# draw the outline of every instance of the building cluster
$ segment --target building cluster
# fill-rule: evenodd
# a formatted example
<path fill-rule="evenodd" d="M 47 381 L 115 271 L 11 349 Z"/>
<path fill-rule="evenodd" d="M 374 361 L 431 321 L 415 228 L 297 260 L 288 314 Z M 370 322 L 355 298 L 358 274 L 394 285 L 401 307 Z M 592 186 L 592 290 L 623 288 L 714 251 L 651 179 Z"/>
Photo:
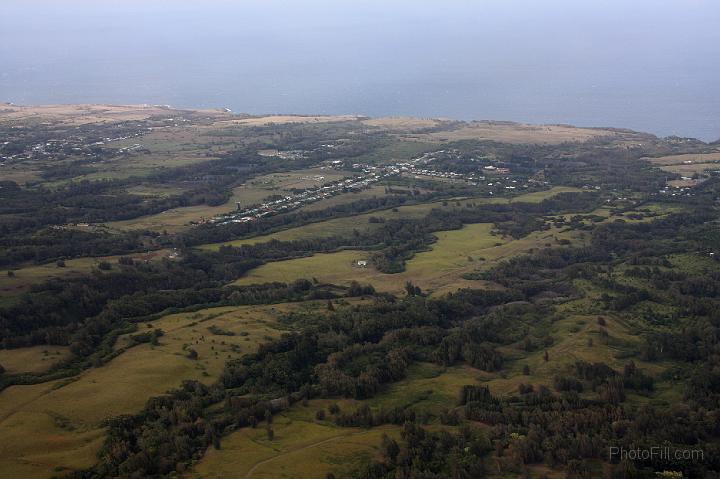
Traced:
<path fill-rule="evenodd" d="M 153 128 L 147 128 L 136 132 L 115 137 L 95 138 L 91 139 L 85 136 L 73 135 L 56 139 L 50 139 L 29 145 L 20 152 L 9 154 L 2 154 L 3 147 L 10 145 L 11 141 L 6 141 L 0 144 L 0 166 L 31 160 L 53 159 L 62 154 L 74 157 L 80 157 L 93 158 L 97 157 L 99 147 L 105 146 L 111 143 L 139 137 L 149 132 Z M 105 150 L 112 155 L 127 153 L 144 148 L 139 143 L 115 150 Z"/>
<path fill-rule="evenodd" d="M 391 169 L 371 167 L 364 175 L 346 178 L 320 186 L 306 189 L 300 193 L 287 195 L 281 198 L 266 202 L 247 208 L 239 208 L 234 212 L 214 217 L 209 222 L 218 225 L 233 223 L 244 223 L 257 220 L 261 218 L 291 211 L 315 202 L 350 191 L 364 189 L 375 183 L 395 174 Z"/>
<path fill-rule="evenodd" d="M 265 217 L 288 212 L 318 201 L 350 191 L 364 189 L 389 177 L 406 175 L 464 181 L 476 187 L 487 177 L 476 173 L 467 174 L 448 171 L 440 171 L 428 168 L 428 164 L 435 160 L 436 155 L 447 153 L 442 150 L 434 153 L 426 153 L 419 157 L 409 160 L 381 166 L 359 163 L 352 164 L 352 168 L 358 175 L 315 187 L 308 188 L 297 194 L 291 194 L 248 207 L 242 208 L 239 202 L 236 211 L 211 218 L 206 222 L 217 225 L 252 222 Z M 504 178 L 496 177 L 487 186 L 511 190 L 517 188 L 517 181 L 508 177 Z M 345 168 L 345 163 L 341 160 L 329 160 L 318 167 L 341 170 Z M 286 159 L 304 153 L 299 150 L 277 153 L 287 155 Z M 510 173 L 510 169 L 492 167 L 492 174 Z M 524 189 L 529 186 L 524 184 Z"/>

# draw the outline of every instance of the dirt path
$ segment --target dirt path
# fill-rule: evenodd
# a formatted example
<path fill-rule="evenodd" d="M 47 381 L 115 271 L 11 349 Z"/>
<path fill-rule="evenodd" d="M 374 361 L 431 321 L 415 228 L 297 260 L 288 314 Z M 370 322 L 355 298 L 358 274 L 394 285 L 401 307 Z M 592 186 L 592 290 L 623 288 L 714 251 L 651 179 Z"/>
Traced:
<path fill-rule="evenodd" d="M 295 449 L 289 450 L 278 455 L 261 461 L 257 463 L 245 474 L 244 479 L 249 479 L 256 470 L 257 468 L 275 460 L 288 454 L 294 453 L 316 447 L 338 439 L 339 438 L 343 438 L 366 434 L 371 431 L 360 431 L 351 433 L 343 434 L 331 437 L 318 442 L 303 446 Z"/>

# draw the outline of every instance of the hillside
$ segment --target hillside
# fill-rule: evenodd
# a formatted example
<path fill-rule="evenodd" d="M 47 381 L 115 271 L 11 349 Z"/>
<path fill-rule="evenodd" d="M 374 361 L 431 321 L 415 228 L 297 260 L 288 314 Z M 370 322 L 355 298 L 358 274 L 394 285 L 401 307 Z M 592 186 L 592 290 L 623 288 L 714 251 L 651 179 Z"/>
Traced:
<path fill-rule="evenodd" d="M 0 117 L 0 477 L 374 478 L 507 477 L 717 477 L 720 401 L 719 148 L 693 139 L 665 138 L 622 129 L 431 119 L 283 115 L 258 117 L 213 110 L 179 110 L 164 106 L 75 105 L 33 107 L 2 105 Z M 671 455 L 634 460 L 610 452 L 668 447 Z"/>

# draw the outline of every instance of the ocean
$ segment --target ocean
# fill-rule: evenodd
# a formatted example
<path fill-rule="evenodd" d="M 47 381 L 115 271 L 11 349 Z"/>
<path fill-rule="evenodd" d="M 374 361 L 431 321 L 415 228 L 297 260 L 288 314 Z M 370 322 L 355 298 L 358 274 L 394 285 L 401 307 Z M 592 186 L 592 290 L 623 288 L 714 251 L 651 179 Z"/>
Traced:
<path fill-rule="evenodd" d="M 696 137 L 708 141 L 720 139 L 720 3 L 715 0 L 634 0 L 580 1 L 484 0 L 408 1 L 152 0 L 1 0 L 0 5 L 0 101 L 21 104 L 79 103 L 146 103 L 198 108 L 215 107 L 250 113 L 364 114 L 370 116 L 405 116 L 508 120 L 524 122 L 623 127 L 659 134 Z"/>

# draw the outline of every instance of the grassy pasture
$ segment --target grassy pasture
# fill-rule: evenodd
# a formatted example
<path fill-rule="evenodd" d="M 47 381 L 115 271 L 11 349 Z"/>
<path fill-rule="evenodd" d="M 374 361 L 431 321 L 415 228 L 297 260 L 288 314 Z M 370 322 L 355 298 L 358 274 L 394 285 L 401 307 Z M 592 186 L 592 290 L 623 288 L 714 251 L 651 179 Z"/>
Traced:
<path fill-rule="evenodd" d="M 492 228 L 490 224 L 471 224 L 461 229 L 435 233 L 439 240 L 431 246 L 431 250 L 418 253 L 406 263 L 406 271 L 395 274 L 383 274 L 371 267 L 363 268 L 355 266 L 356 260 L 367 259 L 368 252 L 353 250 L 319 254 L 308 257 L 268 263 L 250 271 L 247 275 L 237 280 L 235 284 L 242 285 L 275 281 L 290 281 L 301 278 L 316 278 L 320 281 L 338 284 L 348 284 L 353 280 L 372 284 L 380 291 L 401 292 L 406 282 L 411 281 L 425 290 L 438 294 L 464 287 L 478 287 L 481 283 L 462 279 L 461 274 L 487 268 L 501 260 L 524 253 L 533 248 L 553 243 L 557 239 L 570 239 L 579 236 L 576 232 L 563 232 L 558 229 L 536 232 L 517 240 L 511 240 L 490 234 Z M 469 262 L 468 256 L 474 259 Z"/>
<path fill-rule="evenodd" d="M 198 354 L 198 359 L 192 363 L 195 378 L 207 382 L 218 376 L 227 360 L 255 350 L 260 343 L 277 336 L 281 333 L 273 327 L 275 322 L 274 315 L 288 308 L 284 304 L 260 307 L 231 307 L 207 309 L 192 313 L 181 313 L 169 315 L 151 323 L 154 328 L 162 329 L 164 334 L 159 340 L 160 345 L 149 348 L 157 358 L 155 362 L 162 362 L 166 359 L 172 361 L 181 358 L 184 362 L 188 353 L 187 348 L 193 348 Z M 118 339 L 118 347 L 127 344 L 130 334 Z M 210 328 L 215 329 L 225 334 L 213 333 Z M 140 332 L 150 329 L 141 327 Z"/>
<path fill-rule="evenodd" d="M 56 363 L 70 356 L 69 347 L 44 345 L 13 349 L 0 349 L 0 363 L 8 373 L 14 374 L 26 372 L 37 373 L 43 372 L 47 370 Z"/>
<path fill-rule="evenodd" d="M 463 385 L 477 384 L 493 375 L 465 365 L 446 367 L 430 363 L 419 363 L 411 366 L 408 371 L 407 377 L 401 381 L 391 384 L 380 394 L 367 401 L 368 405 L 373 408 L 382 409 L 415 407 L 417 411 L 424 411 L 436 416 L 440 414 L 444 409 L 452 409 L 458 405 L 458 394 Z"/>
<path fill-rule="evenodd" d="M 160 328 L 165 332 L 157 346 L 143 344 L 130 348 L 102 367 L 87 370 L 71 380 L 61 380 L 35 385 L 10 387 L 0 393 L 0 437 L 5 438 L 0 448 L 0 477 L 29 477 L 46 478 L 52 476 L 56 467 L 74 469 L 91 466 L 104 437 L 100 424 L 106 417 L 136 412 L 144 405 L 147 399 L 176 387 L 185 379 L 194 379 L 209 383 L 216 379 L 226 360 L 255 350 L 261 343 L 282 333 L 274 327 L 276 315 L 294 308 L 325 308 L 325 301 L 300 304 L 217 308 L 206 309 L 197 312 L 168 315 L 153 322 L 153 327 Z M 11 367 L 18 368 L 17 362 L 43 355 L 34 347 L 2 352 Z M 185 344 L 199 352 L 197 360 L 188 359 Z M 118 339 L 118 348 L 128 343 L 128 335 Z M 211 326 L 214 330 L 234 335 L 213 333 Z M 140 332 L 150 329 L 141 324 Z"/>
<path fill-rule="evenodd" d="M 0 443 L 0 477 L 15 478 L 43 479 L 51 477 L 63 472 L 90 467 L 96 462 L 96 455 L 104 439 L 104 432 L 100 429 L 82 430 L 68 430 L 58 426 L 62 419 L 53 415 L 18 412 L 0 422 L 0 434 L 4 440 Z"/>
<path fill-rule="evenodd" d="M 264 427 L 241 429 L 224 438 L 220 450 L 210 449 L 196 465 L 189 477 L 200 478 L 251 478 L 256 479 L 269 478 L 324 478 L 329 471 L 339 477 L 360 465 L 369 458 L 376 456 L 382 435 L 387 434 L 393 438 L 399 435 L 399 427 L 386 426 L 365 430 L 354 428 L 340 428 L 327 421 L 317 421 L 310 417 L 314 410 L 312 400 L 309 407 L 296 406 L 273 419 L 274 439 L 269 441 Z"/>
<path fill-rule="evenodd" d="M 308 257 L 269 263 L 251 271 L 234 283 L 241 285 L 274 281 L 290 281 L 301 278 L 316 278 L 320 281 L 338 284 L 348 284 L 353 280 L 372 284 L 381 291 L 400 292 L 407 281 L 412 281 L 425 290 L 439 294 L 465 287 L 479 287 L 482 283 L 463 279 L 462 274 L 489 268 L 497 262 L 542 246 L 552 244 L 561 239 L 577 241 L 582 238 L 582 233 L 555 228 L 545 231 L 539 231 L 517 240 L 492 235 L 492 224 L 471 224 L 457 230 L 436 233 L 437 240 L 428 251 L 418 253 L 406 263 L 406 271 L 396 274 L 383 274 L 371 267 L 361 268 L 354 265 L 359 260 L 367 259 L 369 252 L 350 250 L 318 254 Z M 279 232 L 274 234 L 230 243 L 235 245 L 265 241 L 274 238 L 281 240 L 308 236 L 312 237 L 322 233 L 328 236 L 336 232 L 343 232 L 364 223 L 364 219 L 374 214 L 366 214 L 312 224 Z M 397 213 L 387 210 L 375 214 L 422 217 L 435 207 L 443 207 L 442 202 L 401 207 Z M 557 188 L 549 191 L 533 193 L 519 197 L 531 201 L 540 201 L 552 195 L 569 189 Z M 456 208 L 455 202 L 449 202 L 445 208 Z M 211 249 L 219 245 L 205 245 Z"/>

